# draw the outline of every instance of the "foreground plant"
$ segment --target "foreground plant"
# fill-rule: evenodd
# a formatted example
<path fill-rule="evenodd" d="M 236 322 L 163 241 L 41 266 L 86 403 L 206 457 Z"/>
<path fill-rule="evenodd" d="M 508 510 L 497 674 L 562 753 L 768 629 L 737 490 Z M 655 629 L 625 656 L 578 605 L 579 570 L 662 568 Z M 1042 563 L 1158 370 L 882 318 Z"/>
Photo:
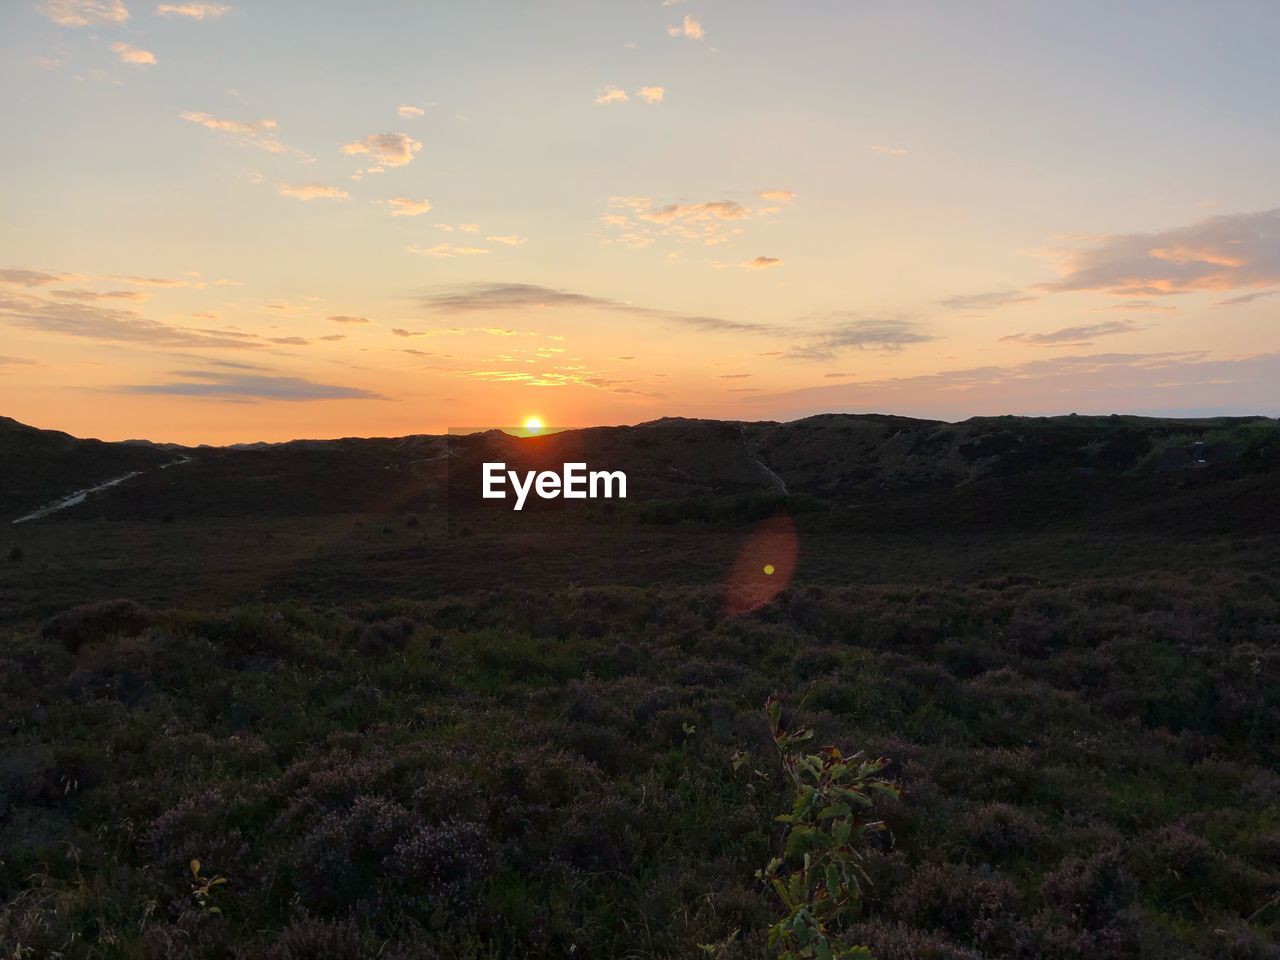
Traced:
<path fill-rule="evenodd" d="M 795 745 L 812 739 L 813 731 L 807 727 L 785 732 L 781 725 L 781 702 L 772 696 L 765 704 L 772 737 L 795 797 L 791 812 L 775 818 L 786 826 L 783 855 L 772 859 L 756 876 L 772 888 L 787 913 L 769 929 L 768 943 L 783 960 L 841 960 L 872 956 L 868 948 L 847 943 L 840 929 L 855 914 L 862 898 L 862 883 L 870 881 L 862 867 L 859 846 L 866 835 L 883 829 L 883 822 L 864 818 L 873 805 L 873 794 L 898 797 L 896 786 L 876 775 L 890 762 L 884 758 L 869 760 L 860 752 L 846 758 L 834 744 L 810 755 L 792 750 Z"/>

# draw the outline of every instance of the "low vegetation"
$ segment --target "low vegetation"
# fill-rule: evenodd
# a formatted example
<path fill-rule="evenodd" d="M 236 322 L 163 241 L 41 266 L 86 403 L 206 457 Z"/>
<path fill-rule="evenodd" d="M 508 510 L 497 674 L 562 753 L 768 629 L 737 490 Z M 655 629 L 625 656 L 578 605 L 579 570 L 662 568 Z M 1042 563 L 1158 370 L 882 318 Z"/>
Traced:
<path fill-rule="evenodd" d="M 823 957 L 815 931 L 837 952 L 863 944 L 878 958 L 1275 958 L 1280 927 L 1280 581 L 1262 571 L 1249 576 L 1159 575 L 1044 582 L 1020 575 L 967 586 L 793 587 L 755 614 L 727 619 L 719 590 L 698 587 L 519 590 L 412 601 L 163 610 L 120 602 L 74 610 L 0 639 L 0 957 L 308 958 L 759 957 L 783 950 Z M 796 745 L 801 727 L 845 753 Z M 783 697 L 785 717 L 760 710 L 772 694 Z"/>

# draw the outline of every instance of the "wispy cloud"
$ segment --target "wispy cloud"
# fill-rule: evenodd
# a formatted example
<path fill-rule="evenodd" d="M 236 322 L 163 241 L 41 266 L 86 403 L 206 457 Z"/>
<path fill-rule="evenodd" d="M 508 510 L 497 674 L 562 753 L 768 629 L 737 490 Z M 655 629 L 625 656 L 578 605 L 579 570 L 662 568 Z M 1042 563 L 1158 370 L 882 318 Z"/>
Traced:
<path fill-rule="evenodd" d="M 231 11 L 232 7 L 218 3 L 162 3 L 157 6 L 155 12 L 158 16 L 181 16 L 200 21 L 220 18 Z"/>
<path fill-rule="evenodd" d="M 904 148 L 882 144 L 872 144 L 870 150 L 883 156 L 896 157 L 902 157 L 908 155 L 908 151 Z"/>
<path fill-rule="evenodd" d="M 1262 298 L 1273 296 L 1280 291 L 1274 290 L 1265 290 L 1228 298 L 1222 300 L 1216 301 L 1214 305 L 1219 307 L 1230 306 L 1237 306 L 1246 304 Z"/>
<path fill-rule="evenodd" d="M 316 183 L 293 184 L 281 183 L 277 189 L 281 196 L 302 201 L 311 201 L 319 199 L 345 200 L 350 198 L 349 193 L 335 186 Z"/>
<path fill-rule="evenodd" d="M 396 217 L 409 217 L 418 216 L 428 213 L 432 208 L 431 202 L 424 199 L 420 200 L 404 197 L 396 197 L 386 202 L 390 207 L 390 215 Z"/>
<path fill-rule="evenodd" d="M 155 55 L 150 51 L 132 46 L 123 42 L 115 42 L 111 44 L 111 48 L 121 62 L 134 65 L 155 65 L 157 61 Z"/>
<path fill-rule="evenodd" d="M 793 201 L 796 195 L 793 191 L 778 189 L 761 190 L 757 195 L 761 199 L 773 203 L 789 204 Z"/>
<path fill-rule="evenodd" d="M 116 290 L 100 292 L 83 289 L 51 290 L 51 296 L 61 299 L 82 301 L 86 302 L 119 301 L 144 302 L 150 298 L 150 294 L 143 291 Z"/>
<path fill-rule="evenodd" d="M 660 103 L 664 100 L 665 94 L 665 88 L 661 86 L 644 86 L 639 89 L 638 94 L 646 103 L 653 104 Z"/>
<path fill-rule="evenodd" d="M 610 86 L 605 88 L 594 98 L 594 103 L 598 105 L 608 105 L 618 103 L 626 103 L 629 99 L 628 94 L 622 89 L 615 86 Z"/>
<path fill-rule="evenodd" d="M 279 141 L 276 135 L 278 124 L 274 119 L 261 119 L 253 121 L 242 121 L 219 118 L 208 113 L 194 112 L 184 112 L 179 114 L 180 118 L 228 136 L 242 144 L 254 146 L 272 153 L 283 153 L 288 149 Z"/>
<path fill-rule="evenodd" d="M 1171 230 L 1097 237 L 1087 248 L 1059 253 L 1062 275 L 1059 280 L 1039 285 L 1041 289 L 1052 291 L 1092 291 L 1129 296 L 1153 296 L 1274 286 L 1280 284 L 1280 208 L 1254 213 L 1217 216 Z"/>
<path fill-rule="evenodd" d="M 371 321 L 362 316 L 342 315 L 331 315 L 326 318 L 330 322 L 349 325 L 360 325 L 367 324 Z"/>
<path fill-rule="evenodd" d="M 86 26 L 97 23 L 125 23 L 129 18 L 129 11 L 123 0 L 46 0 L 39 8 L 50 20 L 61 26 Z"/>
<path fill-rule="evenodd" d="M 105 307 L 90 303 L 53 301 L 35 297 L 0 298 L 0 322 L 42 332 L 84 338 L 102 342 L 142 344 L 171 347 L 229 347 L 240 348 L 254 346 L 255 337 L 224 331 L 196 330 L 174 326 L 149 319 L 130 309 Z"/>
<path fill-rule="evenodd" d="M 31 366 L 38 365 L 36 361 L 30 359 L 8 356 L 0 356 L 0 373 L 4 372 L 7 368 L 19 366 Z"/>
<path fill-rule="evenodd" d="M 265 400 L 308 401 L 354 399 L 384 399 L 381 395 L 365 389 L 320 383 L 298 377 L 265 375 L 211 371 L 177 371 L 172 374 L 177 380 L 165 383 L 124 386 L 118 389 L 128 393 L 229 399 L 243 401 Z"/>
<path fill-rule="evenodd" d="M 1177 312 L 1178 308 L 1170 305 L 1160 304 L 1150 299 L 1132 299 L 1112 304 L 1103 309 L 1111 311 L 1126 312 Z"/>
<path fill-rule="evenodd" d="M 1110 336 L 1132 332 L 1142 329 L 1132 321 L 1124 320 L 1115 320 L 1096 324 L 1075 326 L 1042 333 L 1017 333 L 1001 337 L 1001 341 L 1010 341 L 1041 346 L 1086 346 L 1099 337 Z"/>
<path fill-rule="evenodd" d="M 490 253 L 489 249 L 455 245 L 447 242 L 428 247 L 422 247 L 415 245 L 410 245 L 407 249 L 411 253 L 436 257 L 476 256 Z"/>
<path fill-rule="evenodd" d="M 902 318 L 873 318 L 845 312 L 802 318 L 797 323 L 780 325 L 663 310 L 608 298 L 520 283 L 478 283 L 436 291 L 420 298 L 421 305 L 432 313 L 516 312 L 524 316 L 539 310 L 568 309 L 588 309 L 706 332 L 750 334 L 775 337 L 795 342 L 795 347 L 775 354 L 798 360 L 828 360 L 843 352 L 853 350 L 894 351 L 936 339 L 919 328 L 913 320 Z"/>
<path fill-rule="evenodd" d="M 36 287 L 78 279 L 84 279 L 68 274 L 54 274 L 41 271 L 13 268 L 0 269 L 0 283 L 26 287 Z"/>
<path fill-rule="evenodd" d="M 610 198 L 608 213 L 601 219 L 605 225 L 620 231 L 617 238 L 624 246 L 645 247 L 659 237 L 668 237 L 713 246 L 725 243 L 741 232 L 740 223 L 776 211 L 776 207 L 755 208 L 733 200 L 717 200 L 660 204 L 647 197 L 614 196 Z M 779 196 L 783 191 L 769 191 Z"/>
<path fill-rule="evenodd" d="M 702 40 L 705 36 L 705 31 L 701 23 L 691 15 L 685 15 L 681 24 L 668 26 L 667 31 L 670 37 L 683 37 L 696 40 Z"/>
<path fill-rule="evenodd" d="M 1280 353 L 1265 353 L 1235 358 L 1213 359 L 1201 351 L 1152 353 L 1111 353 L 1047 357 L 1015 365 L 962 368 L 915 376 L 809 387 L 772 395 L 773 407 L 789 417 L 836 409 L 890 407 L 901 413 L 952 419 L 984 413 L 1065 414 L 1076 410 L 1081 413 L 1146 412 L 1156 415 L 1203 415 L 1205 410 L 1232 409 L 1244 412 L 1278 413 L 1274 384 L 1280 381 Z"/>
<path fill-rule="evenodd" d="M 741 264 L 745 268 L 751 270 L 764 270 L 782 266 L 783 262 L 780 258 L 763 256 L 758 256 Z"/>
<path fill-rule="evenodd" d="M 794 359 L 818 361 L 828 361 L 849 350 L 873 350 L 894 352 L 909 346 L 931 341 L 937 338 L 921 331 L 915 322 L 907 319 L 866 317 L 848 312 L 838 312 L 815 319 L 822 325 L 807 338 L 807 342 L 787 352 L 785 356 Z"/>
<path fill-rule="evenodd" d="M 406 134 L 400 133 L 383 133 L 370 135 L 358 140 L 344 144 L 341 148 L 342 153 L 349 155 L 370 155 L 374 161 L 374 165 L 364 172 L 379 172 L 383 169 L 401 167 L 410 163 L 421 149 L 422 144 Z"/>
<path fill-rule="evenodd" d="M 515 235 L 498 235 L 496 236 L 485 236 L 487 241 L 509 246 L 517 246 L 522 245 L 528 241 L 526 237 Z"/>
<path fill-rule="evenodd" d="M 401 118 L 410 119 L 422 117 L 426 111 L 422 108 L 417 106 L 401 104 L 397 109 L 397 113 Z"/>
<path fill-rule="evenodd" d="M 976 310 L 987 310 L 1039 300 L 1037 296 L 1027 294 L 1017 290 L 1005 290 L 966 295 L 955 296 L 940 301 L 941 305 L 947 309 L 971 311 Z"/>
<path fill-rule="evenodd" d="M 763 325 L 708 316 L 690 315 L 655 309 L 607 298 L 554 289 L 538 285 L 518 283 L 478 283 L 445 290 L 422 297 L 419 303 L 433 311 L 461 314 L 486 311 L 527 311 L 562 308 L 590 308 L 638 317 L 670 322 L 697 329 L 746 332 L 770 332 L 773 328 Z"/>

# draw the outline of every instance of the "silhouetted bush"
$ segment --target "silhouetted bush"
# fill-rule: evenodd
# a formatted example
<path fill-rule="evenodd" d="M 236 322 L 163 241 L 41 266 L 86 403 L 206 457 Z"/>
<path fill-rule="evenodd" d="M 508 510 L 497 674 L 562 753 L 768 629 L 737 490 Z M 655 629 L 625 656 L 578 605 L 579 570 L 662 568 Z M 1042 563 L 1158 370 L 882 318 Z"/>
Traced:
<path fill-rule="evenodd" d="M 117 599 L 75 607 L 46 620 L 41 628 L 41 635 L 46 639 L 58 642 L 69 652 L 74 653 L 86 646 L 104 643 L 114 638 L 137 636 L 151 625 L 153 618 L 150 612 L 132 600 Z"/>

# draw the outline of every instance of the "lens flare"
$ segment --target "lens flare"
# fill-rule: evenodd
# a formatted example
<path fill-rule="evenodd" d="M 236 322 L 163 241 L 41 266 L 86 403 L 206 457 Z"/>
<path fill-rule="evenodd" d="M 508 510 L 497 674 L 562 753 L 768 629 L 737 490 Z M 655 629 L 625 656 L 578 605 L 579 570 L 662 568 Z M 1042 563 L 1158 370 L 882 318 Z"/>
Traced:
<path fill-rule="evenodd" d="M 544 429 L 544 423 L 538 416 L 530 416 L 525 419 L 523 426 L 527 434 L 536 435 Z"/>
<path fill-rule="evenodd" d="M 736 615 L 756 610 L 772 601 L 783 591 L 792 579 L 798 558 L 798 541 L 792 519 L 783 514 L 764 521 L 757 525 L 739 552 L 726 586 L 725 603 L 729 615 Z"/>

